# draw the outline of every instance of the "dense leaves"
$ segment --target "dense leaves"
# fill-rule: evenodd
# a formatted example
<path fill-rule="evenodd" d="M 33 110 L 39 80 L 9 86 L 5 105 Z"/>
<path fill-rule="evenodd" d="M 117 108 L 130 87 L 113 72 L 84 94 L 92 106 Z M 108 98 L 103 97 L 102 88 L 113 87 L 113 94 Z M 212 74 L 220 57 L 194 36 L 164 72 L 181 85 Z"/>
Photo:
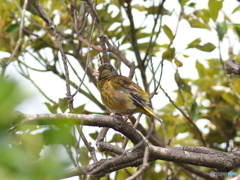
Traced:
<path fill-rule="evenodd" d="M 24 99 L 24 94 L 17 86 L 15 82 L 3 80 L 4 79 L 0 78 L 0 82 L 1 86 L 0 94 L 1 98 L 0 103 L 0 112 L 1 116 L 0 121 L 1 128 L 0 129 L 0 147 L 1 145 L 0 154 L 1 158 L 0 159 L 0 175 L 1 179 L 11 180 L 12 179 L 23 179 L 27 180 L 36 179 L 42 180 L 43 179 L 59 179 L 59 172 L 63 170 L 68 164 L 60 160 L 59 156 L 60 156 L 58 149 L 54 148 L 45 149 L 47 144 L 48 146 L 49 138 L 44 137 L 44 136 L 49 130 L 44 131 L 44 133 L 39 133 L 44 130 L 44 127 L 40 127 L 36 125 L 28 126 L 15 126 L 20 120 L 13 117 L 10 112 L 19 102 L 20 104 L 20 99 Z M 66 137 L 66 133 L 57 133 L 57 139 L 59 140 L 59 137 Z M 51 142 L 51 145 L 55 144 Z M 44 156 L 40 155 L 44 153 Z"/>

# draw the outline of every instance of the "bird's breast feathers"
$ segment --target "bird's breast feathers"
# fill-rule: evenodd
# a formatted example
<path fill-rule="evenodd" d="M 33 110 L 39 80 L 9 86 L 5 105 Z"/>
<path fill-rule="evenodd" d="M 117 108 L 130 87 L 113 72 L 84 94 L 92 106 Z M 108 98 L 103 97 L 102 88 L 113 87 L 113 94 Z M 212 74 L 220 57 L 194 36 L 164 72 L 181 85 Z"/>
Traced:
<path fill-rule="evenodd" d="M 136 105 L 134 104 L 132 99 L 130 97 L 129 91 L 128 93 L 126 89 L 117 88 L 110 83 L 106 82 L 102 88 L 104 88 L 100 91 L 101 93 L 101 97 L 103 102 L 107 107 L 108 109 L 114 113 L 118 113 L 125 114 L 132 113 L 133 110 L 136 109 Z"/>

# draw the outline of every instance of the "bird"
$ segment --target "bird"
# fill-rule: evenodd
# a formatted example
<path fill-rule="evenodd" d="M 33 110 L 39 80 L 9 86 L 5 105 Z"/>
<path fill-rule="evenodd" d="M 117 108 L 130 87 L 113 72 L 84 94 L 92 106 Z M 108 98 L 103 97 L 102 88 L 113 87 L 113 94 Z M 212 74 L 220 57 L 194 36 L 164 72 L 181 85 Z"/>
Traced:
<path fill-rule="evenodd" d="M 122 116 L 126 115 L 130 117 L 133 114 L 138 113 L 142 113 L 157 120 L 162 124 L 162 120 L 157 117 L 154 113 L 149 104 L 149 97 L 148 93 L 143 90 L 140 86 L 135 83 L 129 78 L 125 76 L 119 75 L 115 68 L 109 63 L 103 63 L 93 74 L 94 76 L 98 76 L 97 86 L 100 92 L 102 101 L 105 106 L 113 113 L 116 113 Z"/>

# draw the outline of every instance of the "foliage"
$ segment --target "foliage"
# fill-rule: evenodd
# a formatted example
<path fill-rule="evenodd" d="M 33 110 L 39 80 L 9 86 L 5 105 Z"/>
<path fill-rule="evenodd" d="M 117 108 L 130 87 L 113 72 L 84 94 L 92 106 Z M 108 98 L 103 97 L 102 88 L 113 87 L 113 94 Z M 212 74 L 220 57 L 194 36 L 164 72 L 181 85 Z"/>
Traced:
<path fill-rule="evenodd" d="M 222 11 L 225 0 L 209 0 L 206 8 L 199 9 L 196 1 L 186 0 L 177 0 L 174 7 L 164 6 L 168 2 L 164 0 L 159 3 L 152 1 L 133 1 L 129 0 L 107 1 L 101 0 L 97 1 L 96 12 L 99 18 L 99 22 L 92 18 L 85 1 L 55 1 L 40 0 L 41 3 L 56 26 L 57 32 L 69 65 L 70 77 L 69 85 L 71 86 L 72 93 L 77 90 L 82 97 L 86 98 L 99 109 L 87 108 L 88 103 L 76 103 L 73 112 L 77 114 L 107 114 L 106 109 L 97 96 L 96 79 L 92 75 L 92 71 L 99 66 L 99 54 L 104 54 L 97 48 L 102 48 L 99 28 L 106 36 L 110 44 L 117 47 L 119 54 L 109 49 L 108 53 L 111 63 L 124 75 L 128 76 L 126 69 L 127 64 L 118 54 L 125 56 L 129 63 L 133 60 L 136 66 L 136 80 L 148 93 L 154 95 L 152 99 L 159 99 L 164 96 L 170 102 L 161 108 L 155 103 L 153 107 L 164 122 L 166 128 L 164 131 L 158 123 L 155 129 L 158 138 L 164 139 L 166 144 L 171 147 L 180 146 L 204 146 L 223 151 L 229 152 L 240 146 L 240 128 L 239 117 L 240 81 L 237 75 L 227 75 L 224 70 L 224 61 L 222 57 L 222 49 L 228 40 L 231 41 L 231 34 L 240 39 L 240 29 L 239 22 L 231 21 L 231 16 L 240 10 L 238 5 L 229 16 Z M 59 179 L 59 173 L 70 165 L 75 167 L 88 165 L 92 159 L 86 146 L 80 146 L 79 133 L 72 125 L 47 125 L 15 126 L 22 120 L 11 118 L 10 113 L 23 97 L 17 88 L 16 83 L 2 79 L 0 81 L 0 134 L 0 155 L 0 175 L 1 179 L 55 179 Z M 0 9 L 2 13 L 0 23 L 0 51 L 9 53 L 9 57 L 0 59 L 2 77 L 5 77 L 5 73 L 9 66 L 15 65 L 17 71 L 32 83 L 46 99 L 44 103 L 52 114 L 69 112 L 69 98 L 61 96 L 57 101 L 48 96 L 48 87 L 39 87 L 34 80 L 33 71 L 43 74 L 50 73 L 49 77 L 44 81 L 51 81 L 52 76 L 56 76 L 66 82 L 66 77 L 56 33 L 49 27 L 48 20 L 38 11 L 34 0 L 29 0 L 26 10 L 23 27 L 21 27 L 22 11 L 25 1 L 3 1 Z M 187 179 L 192 172 L 185 170 L 180 170 L 178 165 L 170 162 L 162 161 L 150 162 L 148 169 L 142 175 L 143 179 L 164 179 L 170 177 Z M 199 29 L 203 32 L 211 33 L 217 37 L 215 42 L 206 42 L 198 34 L 189 42 L 184 42 L 185 49 L 179 48 L 176 42 L 182 23 L 186 23 L 193 29 Z M 192 60 L 188 53 L 191 49 L 200 54 L 213 53 L 214 57 L 210 56 L 203 61 L 196 60 L 195 69 L 198 74 L 198 79 L 192 79 L 189 70 L 189 79 L 181 76 L 182 69 Z M 176 88 L 173 94 L 166 90 L 166 86 L 163 81 L 168 65 L 173 65 L 174 72 L 168 78 L 169 82 L 175 82 Z M 121 147 L 124 137 L 115 131 L 106 140 L 107 142 Z M 136 172 L 136 168 L 129 168 L 115 172 L 115 179 L 124 179 Z M 239 62 L 239 49 L 229 42 L 229 57 Z M 98 132 L 83 129 L 90 144 L 94 146 Z M 142 123 L 142 129 L 137 129 L 143 134 L 150 129 L 150 121 L 146 117 L 146 124 Z M 100 158 L 113 157 L 111 153 L 97 152 Z M 175 28 L 169 25 L 164 18 L 173 20 L 177 22 Z M 213 169 L 202 167 L 196 167 L 202 171 L 209 172 Z M 136 20 L 135 14 L 144 17 L 141 21 Z M 114 179 L 112 174 L 102 179 Z M 54 91 L 58 92 L 52 81 Z M 79 81 L 83 83 L 78 90 Z M 88 42 L 92 44 L 90 52 Z M 128 143 L 129 148 L 133 145 Z M 155 170 L 160 167 L 159 171 Z"/>
<path fill-rule="evenodd" d="M 1 116 L 0 121 L 1 126 L 0 133 L 0 144 L 1 148 L 0 153 L 1 158 L 0 159 L 0 177 L 7 180 L 16 179 L 22 180 L 33 179 L 59 179 L 59 172 L 66 168 L 68 164 L 60 161 L 59 154 L 57 148 L 46 149 L 47 145 L 47 140 L 54 135 L 57 133 L 49 133 L 47 136 L 46 133 L 50 130 L 45 130 L 43 134 L 36 131 L 43 129 L 37 125 L 27 126 L 14 126 L 21 120 L 10 115 L 10 113 L 13 109 L 20 101 L 24 99 L 24 92 L 19 93 L 20 91 L 15 82 L 11 81 L 7 81 L 1 78 L 0 79 L 1 88 L 0 107 L 0 112 Z M 60 136 L 64 137 L 66 133 L 61 133 L 63 134 L 58 134 L 58 140 Z M 56 143 L 51 142 L 51 146 Z M 44 156 L 40 157 L 43 152 Z"/>

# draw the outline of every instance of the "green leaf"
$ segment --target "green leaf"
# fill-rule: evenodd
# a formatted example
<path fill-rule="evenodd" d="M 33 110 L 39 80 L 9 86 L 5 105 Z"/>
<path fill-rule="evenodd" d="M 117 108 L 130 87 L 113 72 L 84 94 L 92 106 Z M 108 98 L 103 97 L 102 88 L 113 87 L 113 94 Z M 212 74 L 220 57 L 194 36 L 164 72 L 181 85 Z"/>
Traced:
<path fill-rule="evenodd" d="M 206 71 L 204 66 L 198 61 L 196 61 L 196 66 L 198 73 L 199 77 L 201 78 L 205 76 L 206 76 Z"/>
<path fill-rule="evenodd" d="M 169 46 L 169 44 L 156 44 L 155 46 L 159 48 L 162 48 L 167 49 Z"/>
<path fill-rule="evenodd" d="M 68 98 L 59 98 L 59 103 L 58 101 L 59 105 L 59 106 L 62 112 L 64 113 L 68 108 Z"/>
<path fill-rule="evenodd" d="M 222 41 L 224 36 L 227 32 L 228 28 L 227 30 L 227 25 L 225 21 L 222 22 L 220 23 L 221 22 L 217 23 L 217 29 L 216 29 L 218 34 L 219 40 Z"/>
<path fill-rule="evenodd" d="M 196 10 L 194 11 L 194 15 L 200 18 L 205 22 L 208 23 L 210 18 L 209 10 L 205 9 L 199 9 L 201 10 Z"/>
<path fill-rule="evenodd" d="M 0 51 L 11 52 L 12 51 L 12 47 L 10 45 L 10 39 L 5 37 L 1 37 L 0 35 Z"/>
<path fill-rule="evenodd" d="M 176 59 L 175 58 L 174 62 L 177 67 L 182 67 L 183 65 L 184 64 L 180 61 Z"/>
<path fill-rule="evenodd" d="M 51 104 L 47 102 L 43 103 L 46 105 L 48 109 L 52 114 L 56 114 L 57 112 L 58 105 L 57 104 L 51 105 Z"/>
<path fill-rule="evenodd" d="M 94 140 L 96 140 L 98 136 L 99 133 L 97 132 L 93 132 L 95 133 L 89 133 L 89 136 Z"/>
<path fill-rule="evenodd" d="M 28 155 L 31 156 L 32 159 L 36 160 L 40 158 L 40 152 L 41 152 L 43 147 L 43 143 L 41 134 L 33 134 L 23 133 L 25 134 L 21 134 L 17 135 L 19 141 L 20 141 L 19 143 L 22 148 L 27 148 L 27 149 L 26 150 Z M 30 147 L 32 148 L 28 148 L 26 147 L 32 146 Z"/>
<path fill-rule="evenodd" d="M 202 51 L 210 52 L 214 50 L 216 47 L 217 46 L 215 46 L 211 43 L 207 43 L 205 44 L 201 46 L 201 45 L 195 47 L 198 49 Z"/>
<path fill-rule="evenodd" d="M 143 32 L 139 32 L 137 33 L 138 35 L 138 40 L 144 38 L 148 37 L 152 34 Z"/>
<path fill-rule="evenodd" d="M 233 24 L 234 29 L 240 38 L 240 24 Z"/>
<path fill-rule="evenodd" d="M 163 25 L 162 27 L 165 33 L 168 37 L 170 41 L 172 41 L 174 37 L 174 36 L 171 30 L 167 25 Z"/>
<path fill-rule="evenodd" d="M 175 48 L 170 48 L 168 49 L 163 53 L 162 58 L 167 60 L 172 61 L 173 57 L 174 59 L 175 52 Z"/>
<path fill-rule="evenodd" d="M 114 134 L 112 138 L 109 142 L 109 143 L 118 142 L 122 142 L 123 140 L 123 139 L 122 135 L 121 135 L 117 133 L 115 134 Z"/>
<path fill-rule="evenodd" d="M 73 146 L 75 145 L 76 141 L 76 140 L 72 134 L 70 132 L 70 126 L 59 126 L 58 125 L 59 129 L 53 129 L 53 128 L 46 130 L 42 133 L 44 139 L 45 145 L 62 144 L 67 144 Z"/>
<path fill-rule="evenodd" d="M 198 28 L 202 28 L 210 30 L 211 29 L 209 25 L 207 25 L 209 24 L 201 21 L 200 22 L 200 18 L 198 17 L 193 16 L 195 15 L 187 15 L 189 16 L 185 16 L 185 18 L 189 23 L 191 27 Z"/>
<path fill-rule="evenodd" d="M 83 114 L 85 112 L 85 108 L 84 110 L 86 104 L 82 104 L 84 105 L 81 105 L 76 108 L 74 108 L 74 113 L 79 114 Z"/>
<path fill-rule="evenodd" d="M 239 78 L 235 80 L 234 83 L 234 88 L 237 93 L 240 94 L 240 79 Z"/>
<path fill-rule="evenodd" d="M 191 106 L 190 112 L 190 116 L 194 121 L 198 119 L 198 115 L 197 108 L 198 110 L 198 105 L 195 100 L 194 101 Z"/>
<path fill-rule="evenodd" d="M 210 14 L 210 18 L 211 17 L 213 21 L 216 21 L 217 17 L 218 17 L 219 11 L 222 7 L 223 0 L 209 0 L 208 5 Z"/>
<path fill-rule="evenodd" d="M 48 45 L 46 44 L 47 43 L 40 40 L 35 40 L 37 41 L 34 41 L 33 45 L 32 43 L 32 48 L 36 51 L 38 51 L 48 47 Z"/>
<path fill-rule="evenodd" d="M 181 6 L 183 7 L 189 0 L 178 0 Z"/>
<path fill-rule="evenodd" d="M 144 53 L 149 46 L 149 42 L 145 42 L 143 43 L 139 43 L 138 46 L 141 52 L 142 50 Z M 160 48 L 158 48 L 162 45 L 158 45 L 156 44 L 153 48 L 152 52 L 151 50 L 151 55 L 154 56 L 155 54 L 156 53 L 160 51 Z M 130 48 L 129 46 L 129 50 L 133 50 L 133 49 L 132 45 Z"/>
<path fill-rule="evenodd" d="M 201 40 L 202 39 L 198 38 L 188 44 L 188 48 L 194 48 L 200 44 Z"/>
<path fill-rule="evenodd" d="M 133 7 L 132 8 L 136 9 L 141 12 L 145 11 L 146 9 L 144 8 L 146 7 L 141 4 L 135 4 L 131 6 Z"/>
<path fill-rule="evenodd" d="M 192 48 L 196 48 L 202 51 L 210 52 L 214 50 L 216 47 L 211 43 L 207 43 L 203 45 L 200 45 L 201 40 L 202 39 L 198 38 L 196 39 L 190 43 L 188 45 L 187 49 Z"/>
<path fill-rule="evenodd" d="M 67 167 L 67 163 L 60 161 L 62 160 L 59 156 L 63 155 L 59 153 L 59 149 L 55 148 L 55 150 L 53 153 L 53 149 L 48 148 L 41 160 L 36 161 L 39 156 L 39 152 L 43 149 L 42 136 L 39 134 L 18 134 L 17 139 L 18 137 L 18 142 L 16 142 L 16 139 L 13 141 L 9 139 L 4 141 L 1 138 L 0 143 L 1 149 L 0 153 L 1 157 L 0 159 L 1 179 L 12 180 L 16 179 L 23 180 L 37 179 L 52 179 L 50 180 L 61 179 L 58 173 Z M 13 134 L 5 134 L 8 136 Z"/>
<path fill-rule="evenodd" d="M 10 117 L 12 116 L 10 115 L 16 105 L 18 105 L 22 100 L 24 96 L 23 92 L 18 88 L 16 83 L 13 81 L 8 81 L 4 79 L 0 76 L 0 132 L 3 131 L 4 131 L 8 128 L 17 123 L 18 120 Z M 1 139 L 1 135 L 0 137 Z"/>
<path fill-rule="evenodd" d="M 184 81 L 185 80 L 181 78 L 178 73 L 175 73 L 175 80 L 177 84 L 180 89 L 187 92 L 191 94 L 191 87 Z"/>
<path fill-rule="evenodd" d="M 232 12 L 232 14 L 240 10 L 240 5 L 236 7 Z"/>
<path fill-rule="evenodd" d="M 7 26 L 5 31 L 8 33 L 11 33 L 17 30 L 18 30 L 19 25 L 17 24 L 9 24 L 11 25 Z"/>
<path fill-rule="evenodd" d="M 236 105 L 238 103 L 236 99 L 236 95 L 235 97 L 232 93 L 225 93 L 222 95 L 223 99 L 225 99 L 229 104 Z"/>
<path fill-rule="evenodd" d="M 82 164 L 81 165 L 85 166 L 89 164 L 89 163 L 92 159 L 89 155 L 89 151 L 85 148 L 87 147 L 81 147 L 80 150 L 79 154 L 80 154 L 78 161 Z"/>
<path fill-rule="evenodd" d="M 195 8 L 196 4 L 197 3 L 192 2 L 187 6 L 194 8 Z"/>
<path fill-rule="evenodd" d="M 148 15 L 149 15 L 153 14 L 152 15 L 158 14 L 159 8 L 159 6 L 152 6 L 148 7 L 145 7 L 146 10 Z M 165 15 L 171 15 L 171 12 L 167 10 L 164 8 L 162 8 L 160 12 L 160 14 Z"/>

